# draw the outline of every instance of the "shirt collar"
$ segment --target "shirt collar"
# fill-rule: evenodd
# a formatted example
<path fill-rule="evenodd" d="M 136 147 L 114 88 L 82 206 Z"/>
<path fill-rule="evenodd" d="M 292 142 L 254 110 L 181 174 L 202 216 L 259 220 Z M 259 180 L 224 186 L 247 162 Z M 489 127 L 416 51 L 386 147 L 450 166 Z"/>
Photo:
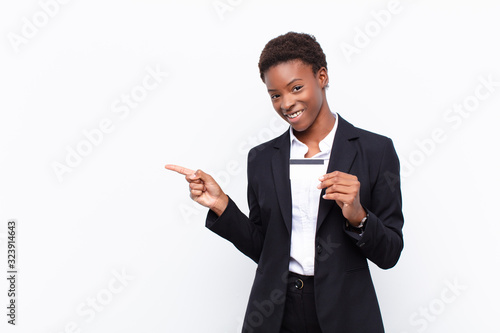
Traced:
<path fill-rule="evenodd" d="M 290 133 L 290 137 L 291 157 L 294 158 L 304 158 L 305 153 L 307 153 L 308 149 L 307 145 L 306 145 L 296 138 L 293 132 L 292 125 L 289 128 Z M 336 131 L 338 127 L 338 117 L 336 111 L 331 111 L 334 116 L 336 120 L 334 126 L 324 139 L 320 141 L 319 146 L 321 152 L 319 154 L 323 155 L 324 153 L 329 155 L 332 147 Z"/>

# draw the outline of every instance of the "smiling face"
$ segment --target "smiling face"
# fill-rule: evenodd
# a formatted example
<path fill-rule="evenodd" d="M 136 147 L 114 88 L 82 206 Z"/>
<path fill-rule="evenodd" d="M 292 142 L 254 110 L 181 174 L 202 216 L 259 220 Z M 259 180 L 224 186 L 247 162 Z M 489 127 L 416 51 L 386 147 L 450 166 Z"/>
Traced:
<path fill-rule="evenodd" d="M 306 64 L 300 60 L 293 60 L 286 62 L 280 63 L 268 69 L 264 74 L 264 81 L 267 87 L 274 108 L 282 118 L 292 126 L 295 132 L 309 133 L 321 128 L 321 117 L 327 117 L 331 113 L 327 104 L 325 94 L 325 88 L 328 83 L 328 76 L 326 68 L 321 68 L 315 75 L 311 65 Z"/>

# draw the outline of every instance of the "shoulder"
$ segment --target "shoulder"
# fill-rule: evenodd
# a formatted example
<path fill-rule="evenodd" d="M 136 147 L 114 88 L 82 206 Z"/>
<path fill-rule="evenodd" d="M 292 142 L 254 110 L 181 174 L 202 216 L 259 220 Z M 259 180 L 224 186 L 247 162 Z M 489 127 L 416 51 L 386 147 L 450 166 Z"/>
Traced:
<path fill-rule="evenodd" d="M 384 135 L 369 131 L 355 126 L 339 116 L 339 126 L 338 130 L 339 136 L 343 136 L 350 141 L 356 140 L 363 148 L 369 149 L 382 150 L 389 146 L 393 146 L 392 140 L 388 137 Z"/>
<path fill-rule="evenodd" d="M 338 137 L 335 138 L 334 147 L 337 140 L 346 142 L 349 142 L 348 147 L 357 151 L 359 157 L 371 166 L 379 166 L 372 170 L 379 169 L 382 165 L 389 164 L 395 168 L 399 168 L 399 160 L 392 139 L 384 135 L 372 132 L 355 126 L 340 117 L 339 118 L 339 126 L 337 131 Z"/>
<path fill-rule="evenodd" d="M 384 135 L 372 132 L 361 128 L 357 128 L 359 134 L 359 138 L 362 144 L 364 144 L 368 148 L 377 149 L 375 150 L 385 149 L 393 144 L 392 139 Z"/>
<path fill-rule="evenodd" d="M 289 128 L 284 133 L 272 139 L 258 145 L 250 149 L 248 156 L 248 163 L 257 162 L 265 160 L 271 158 L 277 148 L 282 147 L 289 147 L 290 138 L 289 133 Z"/>

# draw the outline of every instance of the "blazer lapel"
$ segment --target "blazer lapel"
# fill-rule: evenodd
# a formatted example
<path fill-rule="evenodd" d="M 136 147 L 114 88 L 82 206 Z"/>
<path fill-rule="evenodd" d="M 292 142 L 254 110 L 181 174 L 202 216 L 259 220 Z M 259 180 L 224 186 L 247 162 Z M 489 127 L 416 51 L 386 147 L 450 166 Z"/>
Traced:
<path fill-rule="evenodd" d="M 339 122 L 331 152 L 327 173 L 330 173 L 334 171 L 339 171 L 349 173 L 350 170 L 356 156 L 357 151 L 353 141 L 358 138 L 355 127 L 338 115 L 337 121 Z M 333 200 L 326 200 L 321 197 L 326 193 L 324 188 L 321 193 L 317 223 L 317 230 L 318 230 L 328 214 L 333 207 L 339 205 Z"/>
<path fill-rule="evenodd" d="M 289 176 L 290 143 L 290 135 L 288 130 L 284 134 L 277 138 L 274 146 L 275 150 L 271 163 L 276 192 L 282 216 L 289 234 L 291 234 L 292 218 L 292 211 L 291 188 Z"/>

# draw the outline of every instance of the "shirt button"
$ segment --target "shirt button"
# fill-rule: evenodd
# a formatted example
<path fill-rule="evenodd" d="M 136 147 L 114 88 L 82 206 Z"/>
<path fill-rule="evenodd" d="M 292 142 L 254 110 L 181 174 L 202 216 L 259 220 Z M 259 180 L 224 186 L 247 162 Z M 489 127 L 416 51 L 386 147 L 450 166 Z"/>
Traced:
<path fill-rule="evenodd" d="M 320 254 L 321 254 L 322 250 L 322 246 L 321 245 L 317 245 L 317 253 Z"/>

